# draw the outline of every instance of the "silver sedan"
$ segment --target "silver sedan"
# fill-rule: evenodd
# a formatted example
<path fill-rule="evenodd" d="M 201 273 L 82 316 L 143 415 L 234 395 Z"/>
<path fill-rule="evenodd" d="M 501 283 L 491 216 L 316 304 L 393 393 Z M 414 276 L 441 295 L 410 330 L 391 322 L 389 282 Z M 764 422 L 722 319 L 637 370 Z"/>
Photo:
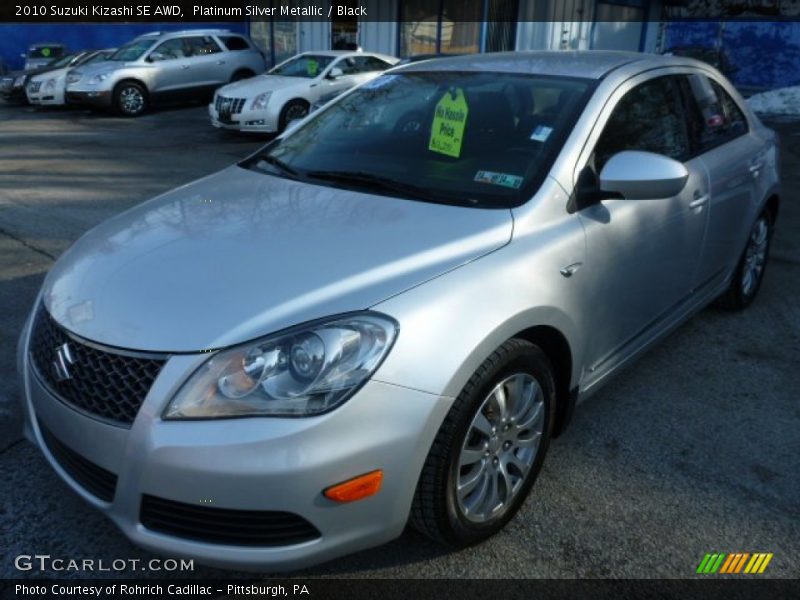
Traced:
<path fill-rule="evenodd" d="M 410 523 L 450 547 L 472 544 L 496 533 L 515 515 L 538 476 L 551 439 L 566 428 L 575 405 L 589 397 L 656 341 L 713 301 L 736 310 L 752 303 L 762 282 L 779 201 L 776 135 L 760 123 L 728 81 L 708 65 L 686 58 L 620 53 L 563 53 L 463 55 L 394 69 L 337 99 L 238 165 L 158 197 L 91 230 L 60 258 L 47 277 L 19 342 L 27 438 L 38 445 L 56 472 L 85 500 L 108 515 L 131 540 L 147 549 L 225 567 L 279 571 L 315 563 L 392 540 Z"/>

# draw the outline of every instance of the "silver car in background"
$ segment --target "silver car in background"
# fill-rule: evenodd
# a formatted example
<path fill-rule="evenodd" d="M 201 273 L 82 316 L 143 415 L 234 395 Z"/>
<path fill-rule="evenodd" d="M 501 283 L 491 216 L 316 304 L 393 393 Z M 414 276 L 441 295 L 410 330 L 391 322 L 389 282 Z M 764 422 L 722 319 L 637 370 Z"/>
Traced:
<path fill-rule="evenodd" d="M 224 567 L 265 570 L 298 568 L 389 541 L 410 523 L 434 539 L 454 547 L 480 542 L 501 529 L 518 511 L 540 471 L 550 440 L 565 429 L 574 408 L 659 339 L 714 300 L 737 310 L 751 304 L 762 282 L 779 201 L 777 137 L 756 118 L 730 83 L 711 67 L 693 59 L 617 52 L 541 52 L 464 56 L 406 65 L 353 90 L 237 165 L 153 199 L 89 231 L 51 269 L 19 341 L 18 366 L 22 381 L 26 436 L 40 448 L 54 469 L 85 500 L 109 516 L 133 542 L 151 550 Z"/>
<path fill-rule="evenodd" d="M 121 47 L 104 63 L 74 70 L 67 77 L 66 97 L 68 103 L 86 105 L 97 108 L 112 108 L 123 116 L 134 117 L 143 114 L 152 103 L 190 101 L 210 97 L 217 88 L 230 82 L 248 78 L 265 71 L 264 56 L 247 37 L 227 30 L 213 29 L 199 29 L 174 32 L 146 34 Z"/>
<path fill-rule="evenodd" d="M 287 60 L 260 76 L 227 85 L 218 90 L 208 108 L 212 126 L 240 131 L 271 133 L 282 132 L 290 122 L 302 119 L 310 112 L 310 107 L 323 97 L 330 99 L 356 86 L 371 80 L 398 62 L 397 58 L 380 54 L 344 51 L 304 52 Z"/>

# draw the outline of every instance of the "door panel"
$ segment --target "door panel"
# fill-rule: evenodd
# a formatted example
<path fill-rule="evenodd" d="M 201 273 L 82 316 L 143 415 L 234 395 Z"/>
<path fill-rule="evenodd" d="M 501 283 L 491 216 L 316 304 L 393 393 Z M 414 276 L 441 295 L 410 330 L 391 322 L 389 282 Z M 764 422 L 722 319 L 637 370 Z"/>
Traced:
<path fill-rule="evenodd" d="M 725 277 L 736 265 L 752 220 L 751 211 L 755 201 L 755 187 L 758 170 L 758 142 L 748 135 L 746 119 L 731 97 L 720 84 L 701 74 L 693 74 L 686 78 L 685 92 L 692 112 L 694 143 L 709 174 L 710 184 L 710 215 L 704 250 L 698 268 L 696 286 L 700 286 Z"/>
<path fill-rule="evenodd" d="M 590 288 L 594 290 L 597 301 L 589 304 L 592 327 L 587 354 L 590 370 L 599 373 L 621 360 L 663 320 L 673 313 L 691 295 L 708 220 L 708 173 L 701 159 L 691 159 L 691 146 L 677 78 L 671 75 L 651 78 L 634 87 L 624 95 L 614 107 L 593 150 L 586 168 L 596 182 L 606 162 L 615 154 L 624 150 L 640 150 L 658 153 L 683 162 L 689 173 L 689 178 L 682 192 L 673 198 L 649 199 L 607 199 L 584 208 L 578 214 L 585 229 L 587 244 L 587 263 L 583 269 L 592 280 Z"/>

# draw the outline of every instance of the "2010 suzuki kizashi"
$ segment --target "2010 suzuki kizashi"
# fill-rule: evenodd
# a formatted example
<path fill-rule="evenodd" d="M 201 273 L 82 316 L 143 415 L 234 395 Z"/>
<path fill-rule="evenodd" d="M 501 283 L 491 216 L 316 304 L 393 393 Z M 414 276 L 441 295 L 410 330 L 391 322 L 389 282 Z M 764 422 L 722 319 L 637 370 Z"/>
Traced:
<path fill-rule="evenodd" d="M 303 566 L 391 540 L 410 523 L 437 540 L 456 546 L 479 542 L 496 532 L 515 515 L 539 472 L 551 439 L 565 428 L 573 408 L 659 338 L 715 299 L 735 309 L 750 305 L 761 284 L 779 202 L 777 137 L 752 114 L 732 85 L 710 66 L 687 58 L 608 52 L 489 54 L 417 62 L 388 72 L 340 97 L 241 163 L 147 202 L 89 231 L 59 259 L 48 276 L 21 338 L 19 354 L 27 432 L 59 475 L 141 547 L 226 567 L 278 570 Z"/>

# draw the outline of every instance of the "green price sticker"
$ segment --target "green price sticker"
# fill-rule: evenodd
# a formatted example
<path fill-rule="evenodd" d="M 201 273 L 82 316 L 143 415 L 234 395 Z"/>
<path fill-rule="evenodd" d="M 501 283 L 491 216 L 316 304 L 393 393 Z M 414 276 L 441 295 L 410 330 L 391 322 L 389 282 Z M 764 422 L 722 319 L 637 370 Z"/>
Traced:
<path fill-rule="evenodd" d="M 429 143 L 429 150 L 456 158 L 460 156 L 461 149 L 468 113 L 468 106 L 462 88 L 457 88 L 456 93 L 447 92 L 436 105 Z"/>
<path fill-rule="evenodd" d="M 313 59 L 309 59 L 307 63 L 307 74 L 312 77 L 316 76 L 318 72 L 319 66 L 317 61 Z"/>
<path fill-rule="evenodd" d="M 42 56 L 47 57 L 49 57 L 51 53 L 51 50 L 48 48 L 42 48 L 41 51 Z"/>

